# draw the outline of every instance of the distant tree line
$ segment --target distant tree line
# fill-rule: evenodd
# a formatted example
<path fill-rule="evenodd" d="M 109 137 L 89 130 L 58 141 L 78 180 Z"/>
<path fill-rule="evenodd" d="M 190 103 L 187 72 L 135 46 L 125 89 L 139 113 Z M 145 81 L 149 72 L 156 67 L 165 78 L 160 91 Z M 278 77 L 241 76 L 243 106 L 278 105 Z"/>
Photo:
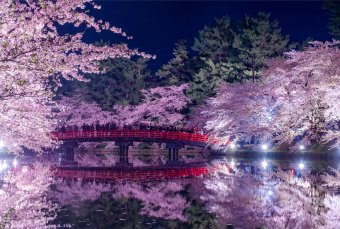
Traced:
<path fill-rule="evenodd" d="M 180 85 L 187 82 L 190 86 L 187 93 L 191 100 L 193 106 L 201 104 L 204 99 L 215 94 L 217 88 L 221 82 L 240 82 L 248 80 L 259 80 L 259 73 L 264 66 L 267 58 L 279 57 L 291 47 L 289 43 L 289 36 L 282 34 L 278 21 L 270 19 L 270 14 L 260 12 L 254 17 L 246 16 L 242 21 L 233 21 L 227 16 L 215 20 L 213 24 L 205 26 L 194 40 L 191 53 L 187 46 L 187 41 L 181 40 L 176 43 L 173 52 L 173 58 L 153 73 L 148 66 L 149 59 L 139 58 L 132 59 L 118 58 L 101 61 L 101 67 L 106 70 L 104 74 L 85 74 L 90 82 L 81 82 L 75 81 L 70 83 L 59 92 L 64 95 L 81 94 L 84 100 L 97 102 L 104 110 L 111 110 L 114 105 L 136 105 L 142 100 L 141 89 L 159 86 Z"/>
<path fill-rule="evenodd" d="M 186 84 L 190 85 L 185 92 L 191 101 L 190 107 L 182 112 L 189 114 L 195 106 L 201 105 L 206 98 L 215 96 L 220 85 L 225 82 L 230 83 L 252 81 L 261 81 L 261 71 L 266 68 L 266 60 L 274 58 L 284 58 L 283 53 L 293 48 L 301 50 L 313 39 L 309 38 L 299 44 L 290 41 L 289 35 L 284 34 L 277 20 L 272 20 L 269 13 L 260 12 L 255 16 L 245 16 L 242 20 L 236 21 L 232 20 L 227 16 L 217 19 L 212 24 L 204 26 L 199 32 L 190 50 L 186 40 L 180 40 L 174 45 L 173 58 L 156 70 L 151 70 L 148 64 L 150 60 L 142 57 L 133 59 L 123 58 L 117 58 L 101 61 L 101 68 L 107 70 L 103 74 L 84 74 L 90 82 L 67 82 L 64 87 L 60 90 L 60 94 L 70 96 L 78 93 L 86 102 L 95 102 L 105 110 L 112 111 L 115 105 L 136 105 L 142 102 L 143 98 L 141 90 L 154 87 Z M 329 31 L 335 38 L 339 37 L 339 30 L 337 20 L 339 22 L 337 2 L 325 0 L 324 7 L 329 14 Z"/>

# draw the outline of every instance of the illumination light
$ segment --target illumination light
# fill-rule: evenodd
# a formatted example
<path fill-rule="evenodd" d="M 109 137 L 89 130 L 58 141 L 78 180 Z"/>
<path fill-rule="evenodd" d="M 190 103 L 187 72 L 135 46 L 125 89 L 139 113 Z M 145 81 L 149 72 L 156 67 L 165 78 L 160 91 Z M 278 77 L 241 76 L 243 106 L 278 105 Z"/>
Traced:
<path fill-rule="evenodd" d="M 269 190 L 268 193 L 269 196 L 272 196 L 273 194 L 272 190 Z"/>
<path fill-rule="evenodd" d="M 299 169 L 303 170 L 305 166 L 304 163 L 300 162 L 298 165 Z"/>
<path fill-rule="evenodd" d="M 264 144 L 261 145 L 262 150 L 267 150 L 268 149 L 268 145 Z"/>
<path fill-rule="evenodd" d="M 0 148 L 4 147 L 5 145 L 5 144 L 1 139 L 0 141 Z"/>
<path fill-rule="evenodd" d="M 13 167 L 16 167 L 18 163 L 16 159 L 16 157 L 13 161 Z"/>
<path fill-rule="evenodd" d="M 305 148 L 305 146 L 304 145 L 300 145 L 299 148 L 300 150 L 304 150 Z"/>
<path fill-rule="evenodd" d="M 235 165 L 235 164 L 234 160 L 230 160 L 232 161 L 230 162 L 232 169 Z"/>
<path fill-rule="evenodd" d="M 7 161 L 5 159 L 3 162 L 3 169 L 6 169 L 8 166 Z"/>
<path fill-rule="evenodd" d="M 231 143 L 230 146 L 231 149 L 235 149 L 236 147 L 235 143 Z"/>
<path fill-rule="evenodd" d="M 265 160 L 263 160 L 261 164 L 264 169 L 266 169 L 268 165 L 268 162 Z"/>

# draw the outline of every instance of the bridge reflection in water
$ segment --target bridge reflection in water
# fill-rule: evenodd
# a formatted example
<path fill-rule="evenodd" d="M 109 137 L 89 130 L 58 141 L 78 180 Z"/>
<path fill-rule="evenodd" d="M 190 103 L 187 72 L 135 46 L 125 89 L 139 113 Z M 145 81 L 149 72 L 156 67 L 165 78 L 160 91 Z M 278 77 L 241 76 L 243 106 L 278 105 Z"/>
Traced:
<path fill-rule="evenodd" d="M 196 177 L 210 173 L 206 164 L 182 164 L 177 163 L 179 159 L 179 149 L 186 145 L 200 147 L 204 147 L 210 144 L 215 144 L 220 143 L 218 139 L 204 134 L 168 131 L 146 130 L 115 130 L 88 130 L 66 131 L 54 132 L 53 135 L 55 138 L 64 142 L 62 149 L 62 158 L 61 165 L 63 166 L 58 168 L 55 173 L 55 177 L 60 178 L 69 178 L 74 179 L 79 178 L 93 180 L 130 180 L 157 179 L 187 177 Z M 112 168 L 88 167 L 76 167 L 74 161 L 74 149 L 78 147 L 78 142 L 102 142 L 105 141 L 114 141 L 119 148 L 119 162 L 116 167 Z M 129 146 L 133 146 L 133 142 L 148 142 L 165 143 L 168 150 L 168 161 L 170 165 L 159 167 L 150 167 L 136 168 L 132 167 L 128 160 L 128 152 Z"/>
<path fill-rule="evenodd" d="M 207 165 L 200 163 L 202 164 L 188 164 L 181 166 L 173 166 L 151 167 L 141 167 L 137 168 L 131 167 L 116 167 L 112 168 L 104 167 L 60 167 L 55 171 L 54 176 L 57 178 L 75 179 L 103 181 L 111 181 L 128 180 L 132 181 L 143 180 L 153 180 L 164 179 L 181 178 L 185 178 L 196 177 L 208 174 L 209 172 Z"/>

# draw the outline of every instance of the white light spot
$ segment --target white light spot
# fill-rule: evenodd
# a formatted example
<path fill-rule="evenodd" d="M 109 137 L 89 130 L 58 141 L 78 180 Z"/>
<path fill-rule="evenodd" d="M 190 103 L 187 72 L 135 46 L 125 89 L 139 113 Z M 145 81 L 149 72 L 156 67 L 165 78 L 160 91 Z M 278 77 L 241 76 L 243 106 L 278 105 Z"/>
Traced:
<path fill-rule="evenodd" d="M 0 141 L 0 148 L 4 147 L 5 145 L 5 144 L 1 139 Z"/>
<path fill-rule="evenodd" d="M 268 162 L 265 160 L 263 160 L 261 164 L 264 169 L 266 169 L 268 165 Z"/>
<path fill-rule="evenodd" d="M 264 144 L 263 143 L 261 147 L 262 149 L 263 150 L 267 150 L 268 149 L 268 145 Z"/>
<path fill-rule="evenodd" d="M 235 149 L 236 147 L 235 143 L 231 143 L 230 146 L 231 149 Z"/>
<path fill-rule="evenodd" d="M 6 169 L 8 166 L 6 159 L 4 162 L 3 160 L 3 169 Z"/>
<path fill-rule="evenodd" d="M 299 166 L 299 169 L 303 170 L 305 166 L 304 163 L 300 162 L 298 166 Z"/>
<path fill-rule="evenodd" d="M 13 161 L 13 167 L 16 167 L 18 164 L 18 162 L 15 158 Z"/>
<path fill-rule="evenodd" d="M 300 150 L 304 150 L 305 149 L 304 145 L 300 145 L 299 148 Z"/>

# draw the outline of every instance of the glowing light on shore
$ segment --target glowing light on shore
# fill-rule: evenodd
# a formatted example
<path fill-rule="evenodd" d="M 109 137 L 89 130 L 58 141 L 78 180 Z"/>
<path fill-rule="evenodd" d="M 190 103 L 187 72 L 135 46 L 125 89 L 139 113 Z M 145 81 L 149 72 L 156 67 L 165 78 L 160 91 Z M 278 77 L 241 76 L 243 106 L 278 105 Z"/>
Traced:
<path fill-rule="evenodd" d="M 4 147 L 5 145 L 5 144 L 1 139 L 0 141 L 0 148 Z"/>
<path fill-rule="evenodd" d="M 267 150 L 268 149 L 268 145 L 266 144 L 262 144 L 261 146 L 262 150 Z"/>
<path fill-rule="evenodd" d="M 261 164 L 262 168 L 265 169 L 268 167 L 268 162 L 265 160 L 263 160 Z"/>
<path fill-rule="evenodd" d="M 299 148 L 300 150 L 304 150 L 305 148 L 305 146 L 304 145 L 300 145 Z"/>
<path fill-rule="evenodd" d="M 18 162 L 16 158 L 13 160 L 13 167 L 16 167 L 18 164 Z"/>
<path fill-rule="evenodd" d="M 1 161 L 0 164 L 0 171 L 5 170 L 7 167 L 7 162 L 5 161 Z"/>
<path fill-rule="evenodd" d="M 230 146 L 231 149 L 235 149 L 236 148 L 236 144 L 235 143 L 231 143 Z"/>
<path fill-rule="evenodd" d="M 298 165 L 299 169 L 302 170 L 306 167 L 305 166 L 303 162 L 300 162 Z"/>
<path fill-rule="evenodd" d="M 232 159 L 230 163 L 231 164 L 231 168 L 234 168 L 235 164 L 235 161 Z"/>
<path fill-rule="evenodd" d="M 7 169 L 8 165 L 6 160 L 4 160 L 3 163 L 3 169 Z"/>

